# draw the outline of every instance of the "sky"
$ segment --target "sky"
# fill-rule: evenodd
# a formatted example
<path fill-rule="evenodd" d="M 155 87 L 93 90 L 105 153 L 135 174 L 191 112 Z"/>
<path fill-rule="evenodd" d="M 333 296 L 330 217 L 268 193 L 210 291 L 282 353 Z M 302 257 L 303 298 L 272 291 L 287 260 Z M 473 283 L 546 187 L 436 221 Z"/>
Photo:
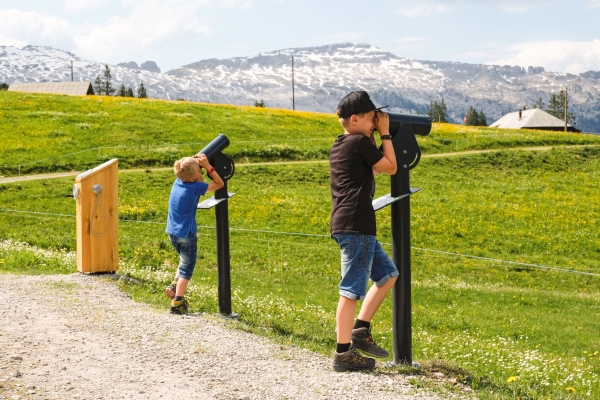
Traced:
<path fill-rule="evenodd" d="M 204 59 L 254 56 L 260 53 L 282 49 L 318 46 L 344 42 L 367 43 L 399 56 L 420 60 L 528 66 L 543 66 L 547 71 L 577 73 L 600 69 L 600 0 L 418 0 L 89 0 L 0 0 L 0 45 L 20 47 L 28 45 L 49 46 L 71 52 L 87 60 L 107 63 L 155 61 L 163 72 Z"/>

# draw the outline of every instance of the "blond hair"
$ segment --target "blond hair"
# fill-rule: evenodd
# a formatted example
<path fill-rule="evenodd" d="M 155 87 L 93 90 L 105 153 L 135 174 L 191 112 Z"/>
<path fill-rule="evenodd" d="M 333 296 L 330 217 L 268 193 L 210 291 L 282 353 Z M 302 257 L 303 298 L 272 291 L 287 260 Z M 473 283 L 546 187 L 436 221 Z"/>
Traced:
<path fill-rule="evenodd" d="M 197 159 L 190 157 L 185 157 L 176 161 L 174 165 L 174 173 L 181 181 L 186 182 L 198 172 L 200 167 Z"/>

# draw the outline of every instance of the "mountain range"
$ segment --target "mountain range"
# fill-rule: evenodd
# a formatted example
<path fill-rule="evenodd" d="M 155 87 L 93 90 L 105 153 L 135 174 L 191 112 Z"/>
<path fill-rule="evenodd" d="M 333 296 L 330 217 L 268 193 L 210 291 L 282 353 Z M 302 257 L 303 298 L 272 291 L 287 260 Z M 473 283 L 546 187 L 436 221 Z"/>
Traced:
<path fill-rule="evenodd" d="M 340 43 L 324 46 L 286 49 L 261 53 L 254 56 L 225 59 L 209 59 L 182 66 L 163 73 L 155 62 L 147 61 L 139 66 L 134 61 L 110 66 L 114 88 L 122 84 L 135 89 L 142 81 L 150 97 L 242 105 L 252 105 L 259 99 L 268 107 L 284 108 L 300 110 L 333 113 L 342 97 L 352 90 L 367 90 L 377 105 L 389 105 L 392 112 L 425 113 L 431 101 L 445 101 L 451 122 L 461 122 L 467 110 L 471 106 L 484 112 L 490 123 L 508 113 L 525 107 L 530 108 L 541 97 L 546 104 L 551 94 L 568 88 L 570 109 L 577 118 L 576 126 L 586 132 L 600 132 L 600 72 L 592 71 L 580 74 L 550 72 L 535 66 L 523 67 L 416 60 L 398 56 L 367 44 Z M 21 49 L 9 46 L 0 46 L 0 82 L 8 83 L 19 82 L 71 81 L 71 61 L 74 81 L 93 81 L 104 69 L 104 63 L 85 60 L 69 52 L 44 46 L 26 46 Z M 294 94 L 292 97 L 292 56 L 293 60 Z"/>

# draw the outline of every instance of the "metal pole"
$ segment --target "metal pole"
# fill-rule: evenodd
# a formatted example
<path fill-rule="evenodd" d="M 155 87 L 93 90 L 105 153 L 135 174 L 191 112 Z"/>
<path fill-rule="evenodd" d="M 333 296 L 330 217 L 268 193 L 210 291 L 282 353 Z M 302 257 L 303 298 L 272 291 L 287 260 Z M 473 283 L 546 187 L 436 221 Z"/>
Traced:
<path fill-rule="evenodd" d="M 394 286 L 392 294 L 393 308 L 393 364 L 412 364 L 412 332 L 411 309 L 411 258 L 410 235 L 410 196 L 405 197 L 391 205 L 392 231 L 392 258 L 399 271 L 399 276 Z M 391 196 L 396 197 L 410 192 L 409 170 L 399 165 L 399 171 L 391 177 Z"/>
<path fill-rule="evenodd" d="M 230 258 L 229 230 L 228 215 L 228 202 L 226 199 L 215 206 L 216 224 L 217 259 L 218 277 L 218 288 L 219 310 L 221 314 L 232 315 L 231 296 Z M 215 199 L 219 199 L 228 198 L 227 181 L 224 179 L 224 186 L 215 192 Z"/>
<path fill-rule="evenodd" d="M 292 86 L 293 104 L 293 110 L 295 110 L 295 96 L 294 79 L 294 57 L 292 54 Z"/>
<path fill-rule="evenodd" d="M 564 108 L 564 128 L 566 133 L 568 130 L 567 126 L 567 122 L 568 118 L 567 119 L 568 102 L 568 98 L 567 87 L 565 87 Z"/>

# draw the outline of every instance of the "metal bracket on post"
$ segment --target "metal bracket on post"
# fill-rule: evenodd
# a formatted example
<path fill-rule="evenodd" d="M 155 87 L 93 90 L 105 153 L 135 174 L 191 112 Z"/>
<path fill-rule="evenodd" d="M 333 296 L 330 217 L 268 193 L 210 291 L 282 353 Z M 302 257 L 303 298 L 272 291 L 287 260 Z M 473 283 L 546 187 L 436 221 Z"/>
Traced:
<path fill-rule="evenodd" d="M 235 169 L 234 161 L 220 151 L 229 146 L 229 141 L 225 135 L 221 134 L 197 154 L 205 154 L 209 161 L 224 182 L 224 186 L 215 192 L 215 196 L 208 199 L 198 204 L 197 209 L 209 209 L 215 207 L 216 229 L 217 264 L 218 276 L 218 292 L 219 312 L 222 314 L 231 318 L 237 318 L 239 314 L 232 312 L 231 297 L 230 250 L 229 237 L 228 203 L 228 199 L 236 194 L 228 191 L 227 186 L 228 181 L 233 176 Z"/>
<path fill-rule="evenodd" d="M 380 197 L 372 201 L 374 211 L 377 211 L 402 199 L 421 190 L 420 188 L 410 188 L 410 193 L 394 197 L 390 193 Z"/>
<path fill-rule="evenodd" d="M 420 190 L 419 188 L 410 188 L 409 171 L 419 163 L 421 154 L 415 135 L 428 135 L 431 129 L 431 120 L 428 116 L 397 114 L 388 113 L 390 118 L 390 132 L 398 166 L 396 174 L 391 177 L 391 193 L 372 201 L 375 212 L 389 205 L 391 206 L 392 259 L 399 271 L 399 275 L 393 289 L 393 362 L 396 366 L 400 363 L 418 366 L 412 359 L 412 327 L 411 304 L 411 256 L 410 233 L 410 195 Z"/>
<path fill-rule="evenodd" d="M 198 204 L 197 208 L 200 209 L 210 209 L 214 207 L 220 203 L 227 200 L 235 195 L 236 193 L 232 192 L 228 192 L 228 198 L 224 198 L 218 199 L 214 196 Z"/>

